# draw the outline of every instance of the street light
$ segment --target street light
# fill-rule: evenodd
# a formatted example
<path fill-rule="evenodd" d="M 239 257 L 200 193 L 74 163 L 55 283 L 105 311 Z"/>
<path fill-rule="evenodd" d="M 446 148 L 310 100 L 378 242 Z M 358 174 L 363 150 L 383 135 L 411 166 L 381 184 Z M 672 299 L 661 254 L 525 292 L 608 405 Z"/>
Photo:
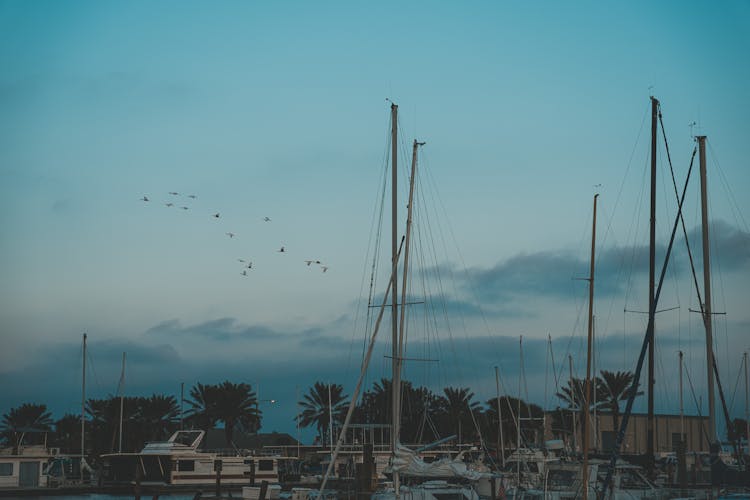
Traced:
<path fill-rule="evenodd" d="M 259 434 L 260 424 L 260 420 L 259 403 L 262 402 L 272 404 L 274 404 L 278 401 L 274 399 L 256 399 L 255 403 L 256 411 L 256 415 L 258 419 L 258 426 L 256 430 L 256 434 Z"/>

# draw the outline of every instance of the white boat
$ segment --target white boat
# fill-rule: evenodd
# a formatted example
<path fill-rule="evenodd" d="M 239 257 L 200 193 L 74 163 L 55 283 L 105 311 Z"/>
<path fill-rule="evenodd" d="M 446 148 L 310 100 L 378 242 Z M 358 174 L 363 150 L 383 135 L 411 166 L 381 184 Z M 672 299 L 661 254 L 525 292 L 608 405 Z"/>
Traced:
<path fill-rule="evenodd" d="M 206 432 L 199 430 L 176 431 L 167 441 L 147 443 L 140 453 L 123 453 L 102 455 L 105 462 L 104 481 L 109 484 L 140 482 L 144 485 L 207 486 L 215 485 L 218 474 L 222 485 L 231 486 L 247 486 L 254 482 L 266 481 L 272 483 L 279 483 L 279 463 L 284 457 L 274 456 L 253 455 L 246 451 L 205 451 L 198 449 Z M 139 474 L 137 480 L 134 474 Z"/>
<path fill-rule="evenodd" d="M 33 445 L 25 446 L 21 445 L 15 451 L 12 447 L 6 448 L 0 448 L 0 488 L 42 488 L 47 486 L 47 476 L 46 471 L 47 465 L 58 453 L 57 448 L 48 448 L 42 445 Z"/>

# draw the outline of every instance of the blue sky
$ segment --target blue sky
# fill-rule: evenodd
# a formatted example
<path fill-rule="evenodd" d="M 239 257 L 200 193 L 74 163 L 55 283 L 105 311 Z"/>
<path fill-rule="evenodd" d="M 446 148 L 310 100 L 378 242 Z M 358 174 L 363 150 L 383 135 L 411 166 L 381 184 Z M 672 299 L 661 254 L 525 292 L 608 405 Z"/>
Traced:
<path fill-rule="evenodd" d="M 501 366 L 509 386 L 517 387 L 517 338 L 524 334 L 529 398 L 544 402 L 546 335 L 554 336 L 557 364 L 569 354 L 581 359 L 585 286 L 569 278 L 587 274 L 592 195 L 601 183 L 597 307 L 600 358 L 614 369 L 632 369 L 646 322 L 621 310 L 645 308 L 645 267 L 641 258 L 647 244 L 648 96 L 660 98 L 672 157 L 681 185 L 693 146 L 691 132 L 709 135 L 709 184 L 714 231 L 715 309 L 728 313 L 717 320 L 717 351 L 729 385 L 734 388 L 741 352 L 748 349 L 750 260 L 750 174 L 747 112 L 750 108 L 750 4 L 737 1 L 710 7 L 698 2 L 561 3 L 481 2 L 28 2 L 0 1 L 0 274 L 0 334 L 0 412 L 27 401 L 47 403 L 57 414 L 78 409 L 81 333 L 89 332 L 94 370 L 91 396 L 102 397 L 116 389 L 121 352 L 128 352 L 131 391 L 177 393 L 180 382 L 247 381 L 281 403 L 266 410 L 268 428 L 293 432 L 294 400 L 317 379 L 354 386 L 363 336 L 361 287 L 368 264 L 370 226 L 386 155 L 390 98 L 399 104 L 403 140 L 427 140 L 420 161 L 438 195 L 438 218 L 453 250 L 433 264 L 455 278 L 445 294 L 464 331 L 428 341 L 415 336 L 412 347 L 446 354 L 432 380 L 438 388 L 449 383 L 472 386 L 483 401 L 494 395 L 494 365 Z M 680 310 L 661 314 L 658 326 L 662 411 L 675 411 L 676 350 L 686 349 L 696 383 L 702 378 L 700 334 L 682 240 L 662 303 Z M 676 209 L 664 153 L 660 145 L 658 232 L 662 257 Z M 692 235 L 699 221 L 697 179 L 694 174 L 684 214 Z M 369 380 L 388 374 L 384 347 Z M 321 259 L 330 267 L 326 273 L 305 266 L 304 259 Z M 241 277 L 238 257 L 255 262 L 249 277 Z M 421 385 L 424 372 L 410 376 Z"/>

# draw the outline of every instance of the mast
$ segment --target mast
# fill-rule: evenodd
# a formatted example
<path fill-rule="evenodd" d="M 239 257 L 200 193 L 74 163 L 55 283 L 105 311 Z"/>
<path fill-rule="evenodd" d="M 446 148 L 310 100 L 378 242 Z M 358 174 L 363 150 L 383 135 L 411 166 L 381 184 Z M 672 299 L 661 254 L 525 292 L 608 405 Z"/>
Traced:
<path fill-rule="evenodd" d="M 709 432 L 710 444 L 716 443 L 716 425 L 713 366 L 714 366 L 713 351 L 712 322 L 710 270 L 710 253 L 709 238 L 707 192 L 706 160 L 705 145 L 706 136 L 697 136 L 699 148 L 699 159 L 701 190 L 702 234 L 704 289 L 704 321 L 706 333 L 707 378 L 709 417 Z"/>
<path fill-rule="evenodd" d="M 745 387 L 745 412 L 746 434 L 746 441 L 747 453 L 750 454 L 750 421 L 749 390 L 750 380 L 748 377 L 748 355 L 747 351 L 743 353 L 744 363 Z"/>
<path fill-rule="evenodd" d="M 593 446 L 595 451 L 599 449 L 599 442 L 597 408 L 598 399 L 597 398 L 597 366 L 596 362 L 597 358 L 596 351 L 596 317 L 594 314 L 592 317 L 592 366 L 594 386 L 591 392 L 593 400 L 592 411 L 592 429 L 594 436 L 594 442 Z"/>
<path fill-rule="evenodd" d="M 333 424 L 332 405 L 331 388 L 331 384 L 329 381 L 328 386 L 328 402 L 329 424 L 329 441 L 331 453 L 331 459 L 333 462 L 333 454 L 334 450 L 333 441 Z"/>
<path fill-rule="evenodd" d="M 522 375 L 523 358 L 522 341 L 522 336 L 519 336 L 519 385 L 518 389 L 517 412 L 516 418 L 517 428 L 517 453 L 519 457 L 517 461 L 517 484 L 521 485 L 521 474 L 520 467 L 522 460 L 520 459 L 521 439 L 521 417 Z"/>
<path fill-rule="evenodd" d="M 655 298 L 655 247 L 656 203 L 656 166 L 657 144 L 657 126 L 659 102 L 655 97 L 651 96 L 651 173 L 650 208 L 649 269 L 649 287 L 648 291 L 649 305 L 649 325 L 652 331 L 648 334 L 650 339 L 648 354 L 648 408 L 647 431 L 647 471 L 650 477 L 653 477 L 654 469 L 654 430 L 655 426 L 654 405 L 654 363 L 655 351 L 654 332 Z"/>
<path fill-rule="evenodd" d="M 181 382 L 180 399 L 180 428 L 181 432 L 183 430 L 184 416 L 184 382 Z"/>
<path fill-rule="evenodd" d="M 590 435 L 589 414 L 589 407 L 591 396 L 591 375 L 593 332 L 593 310 L 594 288 L 595 250 L 596 226 L 596 212 L 598 193 L 594 197 L 593 219 L 591 249 L 590 272 L 588 280 L 589 284 L 588 332 L 587 353 L 587 366 L 584 393 L 583 412 L 584 410 L 583 430 L 583 467 L 582 472 L 583 490 L 583 500 L 588 500 L 588 460 Z"/>
<path fill-rule="evenodd" d="M 680 349 L 679 354 L 679 394 L 680 416 L 680 439 L 677 451 L 678 468 L 677 472 L 678 478 L 678 483 L 683 493 L 687 488 L 687 476 L 686 459 L 685 455 L 686 449 L 684 419 L 683 388 L 683 353 Z"/>
<path fill-rule="evenodd" d="M 120 401 L 119 424 L 119 434 L 118 453 L 122 453 L 122 444 L 123 422 L 124 395 L 125 366 L 126 360 L 126 354 L 127 353 L 123 352 L 122 359 L 122 368 L 120 382 Z"/>
<path fill-rule="evenodd" d="M 684 416 L 683 393 L 683 353 L 680 349 L 679 354 L 679 396 L 680 418 L 680 443 L 682 444 L 684 440 L 685 433 L 684 424 Z"/>
<path fill-rule="evenodd" d="M 499 379 L 499 371 L 497 366 L 495 366 L 496 390 L 497 403 L 498 417 L 498 438 L 497 449 L 500 456 L 502 466 L 503 470 L 505 466 L 504 449 L 503 429 L 502 424 L 502 414 L 500 398 Z"/>
<path fill-rule="evenodd" d="M 407 213 L 407 224 L 405 240 L 402 287 L 402 292 L 401 297 L 402 303 L 400 312 L 398 344 L 398 356 L 394 361 L 398 369 L 399 379 L 403 363 L 404 348 L 406 295 L 407 279 L 411 234 L 412 218 L 413 210 L 412 210 L 417 161 L 417 155 L 418 147 L 426 143 L 413 140 L 413 146 L 411 172 Z"/>
<path fill-rule="evenodd" d="M 576 393 L 574 380 L 573 375 L 573 364 L 572 355 L 568 354 L 569 362 L 569 370 L 570 386 L 572 401 L 573 405 L 571 410 L 572 416 L 572 421 L 573 427 L 572 431 L 573 449 L 574 454 L 577 450 L 577 441 L 576 437 L 577 431 L 576 411 L 574 403 L 576 399 Z"/>
<path fill-rule="evenodd" d="M 86 390 L 85 392 L 86 382 L 86 354 L 87 334 L 83 333 L 83 347 L 82 352 L 83 356 L 82 371 L 82 385 L 81 418 L 81 465 L 83 466 L 85 454 L 84 449 L 85 423 L 85 398 Z M 80 469 L 83 470 L 83 467 Z"/>
<path fill-rule="evenodd" d="M 400 393 L 400 376 L 398 359 L 399 355 L 398 336 L 398 319 L 397 312 L 398 302 L 397 273 L 391 273 L 392 292 L 391 314 L 392 330 L 392 382 L 391 386 L 392 396 L 392 425 L 391 434 L 392 456 L 394 458 L 399 441 L 400 415 L 399 401 Z M 398 241 L 397 236 L 397 181 L 397 147 L 398 143 L 397 132 L 398 107 L 395 103 L 391 103 L 391 150 L 392 156 L 391 160 L 392 180 L 392 266 L 397 266 Z M 399 499 L 400 480 L 399 473 L 394 470 L 393 477 L 395 497 Z"/>

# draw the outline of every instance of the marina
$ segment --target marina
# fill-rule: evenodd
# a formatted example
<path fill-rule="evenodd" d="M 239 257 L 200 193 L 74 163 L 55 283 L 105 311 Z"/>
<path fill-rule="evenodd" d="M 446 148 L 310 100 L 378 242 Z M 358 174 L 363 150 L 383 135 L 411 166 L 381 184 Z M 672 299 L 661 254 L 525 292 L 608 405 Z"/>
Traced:
<path fill-rule="evenodd" d="M 518 2 L 310 2 L 1 0 L 0 179 L 0 499 L 119 500 L 750 500 L 750 121 L 750 65 L 750 6 L 743 0 L 714 4 Z"/>

